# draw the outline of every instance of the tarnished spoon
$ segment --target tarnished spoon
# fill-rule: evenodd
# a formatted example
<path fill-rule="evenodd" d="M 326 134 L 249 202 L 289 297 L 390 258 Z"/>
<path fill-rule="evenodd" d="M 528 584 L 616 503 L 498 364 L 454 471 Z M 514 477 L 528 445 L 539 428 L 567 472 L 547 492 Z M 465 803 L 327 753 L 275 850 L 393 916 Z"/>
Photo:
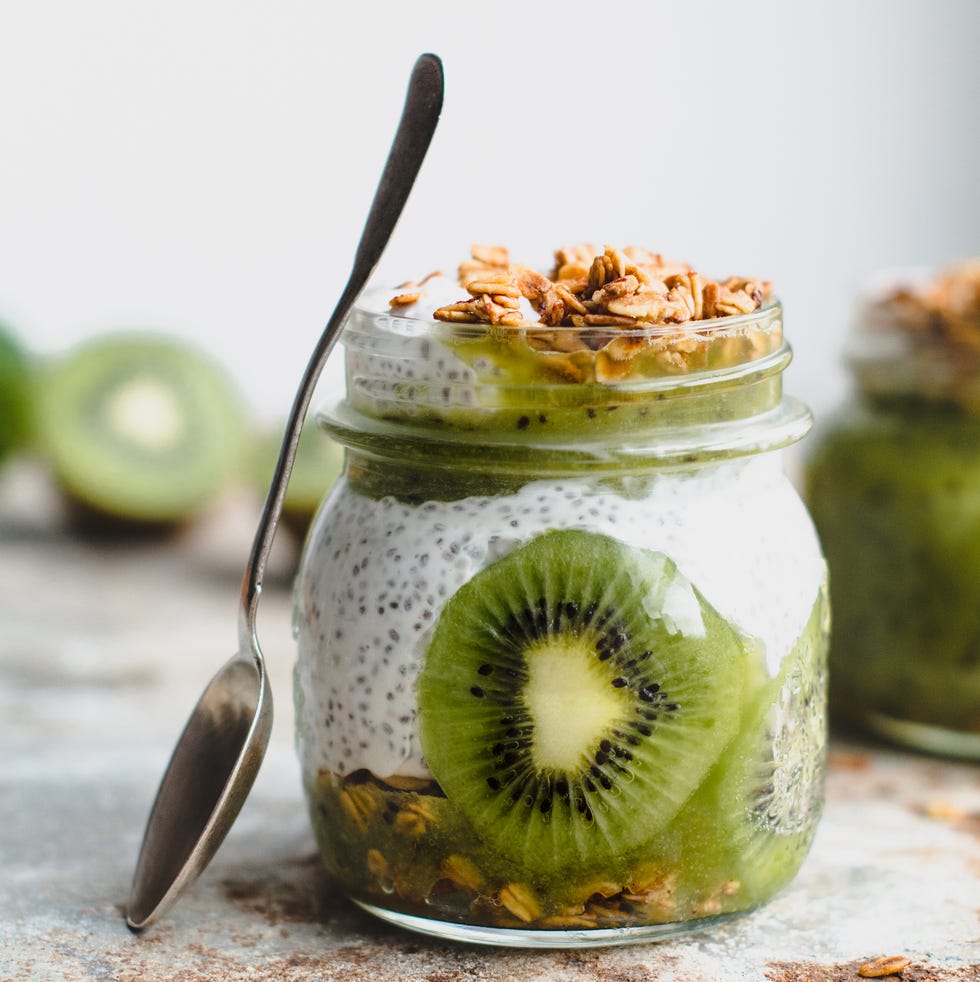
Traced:
<path fill-rule="evenodd" d="M 443 99 L 443 71 L 439 57 L 424 53 L 414 66 L 400 122 L 361 237 L 347 285 L 315 348 L 300 383 L 286 425 L 282 447 L 243 578 L 239 622 L 239 651 L 212 679 L 192 713 L 176 745 L 150 813 L 128 903 L 127 924 L 139 931 L 158 918 L 207 865 L 231 826 L 251 788 L 267 747 L 272 723 L 272 695 L 255 625 L 264 571 L 279 519 L 301 429 L 318 379 L 353 304 L 377 264 L 413 186 L 437 124 Z"/>

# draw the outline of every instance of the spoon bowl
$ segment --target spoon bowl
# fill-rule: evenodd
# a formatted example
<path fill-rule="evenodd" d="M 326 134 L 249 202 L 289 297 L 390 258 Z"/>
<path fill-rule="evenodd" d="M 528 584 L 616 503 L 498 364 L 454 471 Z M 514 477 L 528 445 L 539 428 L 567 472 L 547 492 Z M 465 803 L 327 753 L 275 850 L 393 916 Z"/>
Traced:
<path fill-rule="evenodd" d="M 134 930 L 141 930 L 173 903 L 177 896 L 207 866 L 238 813 L 253 784 L 270 738 L 273 717 L 272 694 L 261 652 L 258 658 L 234 656 L 217 672 L 201 696 L 179 738 L 161 785 L 149 820 L 134 878 L 126 923 Z"/>
<path fill-rule="evenodd" d="M 127 907 L 127 926 L 138 932 L 156 920 L 207 865 L 226 835 L 250 791 L 267 748 L 272 726 L 272 693 L 255 626 L 264 572 L 279 521 L 302 427 L 319 377 L 353 304 L 377 264 L 413 186 L 438 122 L 443 96 L 443 73 L 440 58 L 426 53 L 415 62 L 402 115 L 358 245 L 350 277 L 302 376 L 286 425 L 282 446 L 243 578 L 240 609 L 238 653 L 221 668 L 204 691 L 179 738 L 149 816 Z"/>

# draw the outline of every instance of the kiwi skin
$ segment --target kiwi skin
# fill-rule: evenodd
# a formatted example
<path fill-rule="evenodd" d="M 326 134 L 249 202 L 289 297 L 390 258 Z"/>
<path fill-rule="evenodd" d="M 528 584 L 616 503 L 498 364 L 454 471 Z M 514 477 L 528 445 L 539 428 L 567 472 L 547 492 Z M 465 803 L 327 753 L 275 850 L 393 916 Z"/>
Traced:
<path fill-rule="evenodd" d="M 0 322 L 0 462 L 31 445 L 33 438 L 33 401 L 35 381 L 33 360 L 13 331 L 4 324 Z"/>
<path fill-rule="evenodd" d="M 93 336 L 47 362 L 38 375 L 37 421 L 39 450 L 64 498 L 66 519 L 75 531 L 100 537 L 138 538 L 172 533 L 196 519 L 232 480 L 240 463 L 246 432 L 244 401 L 222 365 L 187 340 L 151 331 L 122 331 Z M 166 445 L 152 445 L 128 428 L 120 430 L 108 407 L 113 395 L 131 386 L 137 390 L 147 380 L 155 390 L 169 393 L 180 416 L 178 435 Z M 139 421 L 143 417 L 127 414 L 126 419 Z"/>

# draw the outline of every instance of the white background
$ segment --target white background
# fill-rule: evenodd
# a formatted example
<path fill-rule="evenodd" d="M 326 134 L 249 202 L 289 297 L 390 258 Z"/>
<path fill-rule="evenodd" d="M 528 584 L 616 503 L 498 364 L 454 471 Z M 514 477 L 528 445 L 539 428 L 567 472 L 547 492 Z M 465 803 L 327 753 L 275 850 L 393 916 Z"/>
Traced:
<path fill-rule="evenodd" d="M 473 241 L 501 242 L 521 259 L 547 263 L 555 246 L 576 241 L 644 245 L 692 263 L 708 275 L 749 274 L 773 279 L 787 309 L 787 330 L 797 352 L 788 385 L 820 414 L 837 403 L 846 384 L 839 360 L 853 294 L 868 275 L 883 267 L 940 263 L 980 252 L 978 93 L 980 89 L 980 2 L 974 0 L 855 0 L 851 2 L 497 3 L 178 0 L 0 0 L 0 316 L 39 353 L 54 352 L 93 332 L 122 327 L 156 327 L 198 339 L 237 375 L 261 418 L 284 415 L 310 349 L 341 288 L 400 110 L 415 56 L 429 49 L 444 59 L 448 87 L 442 121 L 418 184 L 380 268 L 379 278 L 394 282 L 456 265 Z"/>

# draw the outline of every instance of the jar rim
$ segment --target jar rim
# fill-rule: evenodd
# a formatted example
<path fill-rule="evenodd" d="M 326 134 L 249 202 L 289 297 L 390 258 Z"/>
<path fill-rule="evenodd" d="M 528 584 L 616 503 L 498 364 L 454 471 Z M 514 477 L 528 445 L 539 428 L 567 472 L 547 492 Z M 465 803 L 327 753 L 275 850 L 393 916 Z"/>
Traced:
<path fill-rule="evenodd" d="M 790 408 L 782 415 L 782 374 L 793 354 L 783 335 L 782 306 L 776 298 L 752 313 L 685 324 L 655 325 L 627 332 L 612 324 L 564 328 L 582 336 L 576 347 L 563 350 L 546 324 L 518 328 L 441 321 L 370 309 L 370 299 L 352 313 L 342 338 L 346 352 L 346 398 L 321 419 L 343 443 L 356 444 L 360 439 L 343 431 L 370 430 L 379 441 L 404 437 L 439 446 L 470 443 L 512 449 L 516 455 L 543 451 L 566 458 L 583 455 L 591 460 L 638 454 L 662 460 L 686 456 L 694 444 L 711 454 L 731 455 L 799 438 L 809 425 L 808 416 Z M 747 429 L 771 430 L 771 440 Z M 643 340 L 620 345 L 631 337 Z"/>

